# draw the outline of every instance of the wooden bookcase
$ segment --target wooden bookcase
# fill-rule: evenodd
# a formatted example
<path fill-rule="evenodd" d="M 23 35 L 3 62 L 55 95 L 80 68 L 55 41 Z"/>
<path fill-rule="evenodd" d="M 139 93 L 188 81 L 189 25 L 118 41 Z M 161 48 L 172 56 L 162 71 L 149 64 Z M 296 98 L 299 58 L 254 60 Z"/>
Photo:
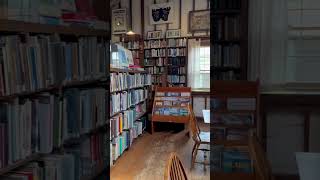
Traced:
<path fill-rule="evenodd" d="M 124 47 L 132 52 L 133 56 L 134 64 L 135 65 L 143 67 L 144 53 L 143 39 L 140 34 L 137 34 L 133 35 L 122 35 L 121 38 L 121 42 L 123 46 Z"/>
<path fill-rule="evenodd" d="M 187 61 L 188 57 L 187 42 L 187 37 L 180 37 L 178 38 L 169 38 L 153 39 L 149 39 L 144 41 L 144 56 L 145 54 L 144 65 L 145 69 L 153 75 L 153 90 L 155 90 L 155 86 L 166 87 L 186 87 L 188 79 L 187 74 Z M 152 55 L 152 51 L 163 51 L 158 55 Z M 179 51 L 179 54 L 171 53 L 175 50 Z"/>
<path fill-rule="evenodd" d="M 243 154 L 247 154 L 251 161 L 251 164 L 253 164 L 249 146 L 249 140 L 252 134 L 260 134 L 259 109 L 259 82 L 241 81 L 219 81 L 217 80 L 212 82 L 213 86 L 213 90 L 211 92 L 211 118 L 211 132 L 213 132 L 213 146 L 222 148 L 218 151 L 214 152 L 217 155 L 213 158 L 220 158 L 219 164 L 215 164 L 218 170 L 214 173 L 214 177 L 218 180 L 223 180 L 232 179 L 233 176 L 242 179 L 251 179 L 255 176 L 252 175 L 254 167 L 251 165 L 252 171 L 251 173 L 243 172 L 228 172 L 228 163 L 232 162 L 242 162 L 239 160 L 230 158 L 233 149 L 239 150 Z"/>
<path fill-rule="evenodd" d="M 188 106 L 191 102 L 191 88 L 185 87 L 156 87 L 154 100 L 153 107 L 151 125 L 151 131 L 153 134 L 154 130 L 154 122 L 158 122 L 184 123 L 185 124 L 189 122 Z M 180 111 L 178 114 L 174 115 L 170 112 L 170 108 L 171 109 L 185 110 L 181 113 Z M 165 107 L 166 109 L 166 113 L 162 112 L 159 112 L 164 110 Z"/>
<path fill-rule="evenodd" d="M 105 30 L 99 30 L 87 27 L 78 27 L 58 25 L 53 25 L 34 23 L 3 19 L 0 19 L 0 32 L 2 36 L 13 35 L 25 36 L 28 35 L 36 36 L 40 35 L 47 36 L 54 35 L 60 37 L 61 41 L 66 42 L 78 42 L 78 38 L 85 37 L 95 37 L 109 45 L 110 41 L 110 26 Z M 106 94 L 108 93 L 109 83 L 108 79 L 109 75 L 109 66 L 106 66 L 105 69 L 105 73 L 99 77 L 91 78 L 84 80 L 77 79 L 77 80 L 65 80 L 60 83 L 44 88 L 37 88 L 31 91 L 23 91 L 6 95 L 0 96 L 0 103 L 12 102 L 15 98 L 20 100 L 27 99 L 36 98 L 44 93 L 50 95 L 54 95 L 60 98 L 59 101 L 62 101 L 62 98 L 67 90 L 72 89 L 79 89 L 106 88 Z M 98 126 L 93 126 L 88 132 L 82 133 L 76 138 L 72 139 L 62 140 L 61 147 L 55 147 L 52 153 L 46 154 L 35 153 L 23 159 L 20 159 L 4 167 L 0 168 L 0 176 L 4 175 L 33 161 L 39 161 L 45 156 L 64 153 L 66 147 L 72 146 L 76 143 L 77 145 L 92 135 L 97 134 L 107 134 L 108 121 L 105 118 L 105 124 Z M 105 21 L 108 24 L 110 24 L 109 3 L 97 0 L 93 0 L 93 7 L 99 20 Z M 81 180 L 89 180 L 94 179 L 100 176 L 104 173 L 109 175 L 107 165 L 103 163 L 95 165 L 95 168 L 90 175 L 80 177 Z M 106 52 L 105 63 L 109 65 L 109 58 L 110 54 Z M 105 113 L 109 114 L 108 108 L 106 108 Z"/>
<path fill-rule="evenodd" d="M 212 7 L 211 18 L 211 22 L 213 22 L 213 27 L 211 31 L 213 35 L 213 46 L 211 64 L 211 70 L 213 75 L 211 78 L 215 80 L 247 80 L 248 51 L 248 0 L 214 0 L 211 6 Z"/>
<path fill-rule="evenodd" d="M 112 114 L 110 114 L 110 119 L 117 116 L 126 111 L 134 109 L 139 105 L 141 105 L 144 103 L 146 103 L 146 107 L 145 111 L 139 114 L 135 117 L 134 118 L 133 123 L 137 121 L 140 121 L 141 118 L 145 117 L 145 122 L 144 126 L 146 126 L 147 117 L 146 116 L 148 113 L 148 95 L 145 96 L 147 97 L 141 100 L 143 101 L 138 102 L 138 103 L 131 106 L 124 110 L 119 111 Z M 111 68 L 110 71 L 110 73 L 114 73 L 118 75 L 121 74 L 128 74 L 132 75 L 137 74 L 142 74 L 146 75 L 149 74 L 145 71 L 138 70 L 132 69 L 123 69 Z M 146 90 L 150 91 L 150 85 L 152 84 L 145 84 L 141 86 L 140 86 L 122 89 L 110 91 L 110 95 L 122 93 L 123 92 L 127 92 L 131 90 Z M 129 133 L 131 137 L 130 131 L 134 128 L 132 127 L 128 129 L 123 128 L 120 133 L 117 137 L 121 136 L 123 131 L 129 132 Z M 116 145 L 114 145 L 114 142 L 115 138 L 111 137 L 110 142 L 112 142 L 114 148 L 119 147 Z M 115 164 L 117 159 L 121 157 L 124 154 L 120 154 L 114 162 L 112 168 Z M 142 132 L 143 133 L 145 129 L 145 127 L 143 127 Z M 125 149 L 127 150 L 131 147 L 129 146 Z M 110 110 L 112 105 L 110 102 Z M 113 129 L 112 124 L 111 125 L 111 129 Z M 130 136 L 129 143 L 131 138 Z M 113 160 L 113 157 L 109 157 L 112 158 Z"/>

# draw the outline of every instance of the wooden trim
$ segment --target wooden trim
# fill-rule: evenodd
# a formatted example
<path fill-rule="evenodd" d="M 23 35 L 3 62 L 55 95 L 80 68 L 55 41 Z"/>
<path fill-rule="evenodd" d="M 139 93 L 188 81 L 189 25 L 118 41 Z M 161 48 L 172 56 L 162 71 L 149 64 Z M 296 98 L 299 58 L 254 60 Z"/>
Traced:
<path fill-rule="evenodd" d="M 110 35 L 108 30 L 96 30 L 91 28 L 79 27 L 72 27 L 57 25 L 51 25 L 35 23 L 24 22 L 20 21 L 10 20 L 0 20 L 0 31 L 7 32 L 14 32 L 25 33 L 23 32 L 32 33 L 36 33 L 53 34 L 57 33 L 58 34 L 72 35 L 79 36 L 103 36 L 109 38 L 110 38 Z"/>

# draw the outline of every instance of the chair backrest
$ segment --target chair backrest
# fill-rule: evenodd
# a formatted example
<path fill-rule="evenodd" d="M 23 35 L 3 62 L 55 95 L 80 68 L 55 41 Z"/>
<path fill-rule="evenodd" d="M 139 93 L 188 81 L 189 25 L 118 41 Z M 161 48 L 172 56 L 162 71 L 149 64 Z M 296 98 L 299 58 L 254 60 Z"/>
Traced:
<path fill-rule="evenodd" d="M 189 105 L 188 107 L 189 111 L 189 115 L 190 119 L 189 122 L 190 130 L 192 134 L 192 137 L 194 141 L 200 141 L 200 136 L 199 138 L 200 130 L 198 126 L 194 112 L 192 108 L 192 105 Z"/>
<path fill-rule="evenodd" d="M 254 166 L 256 173 L 256 175 L 257 179 L 262 180 L 274 180 L 271 169 L 269 161 L 268 162 L 267 156 L 259 142 L 257 136 L 253 133 L 252 132 L 250 136 L 249 134 L 249 148 L 251 156 L 254 162 Z"/>
<path fill-rule="evenodd" d="M 188 180 L 185 170 L 182 163 L 176 154 L 177 153 L 171 153 L 166 166 L 164 177 L 165 180 Z"/>

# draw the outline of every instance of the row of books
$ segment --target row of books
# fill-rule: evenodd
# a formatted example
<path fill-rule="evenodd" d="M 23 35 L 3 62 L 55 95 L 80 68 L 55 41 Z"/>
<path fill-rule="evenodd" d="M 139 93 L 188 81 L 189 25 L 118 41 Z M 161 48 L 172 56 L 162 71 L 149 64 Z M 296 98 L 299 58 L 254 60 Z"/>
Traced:
<path fill-rule="evenodd" d="M 4 167 L 29 156 L 36 153 L 50 153 L 53 148 L 53 143 L 54 135 L 57 135 L 53 128 L 53 123 L 57 117 L 53 107 L 57 105 L 58 100 L 52 96 L 48 96 L 46 97 L 42 97 L 38 99 L 28 100 L 21 102 L 17 99 L 10 103 L 5 103 L 1 104 L 0 113 L 1 120 L 0 125 L 1 134 L 0 137 L 0 153 L 1 151 L 0 161 L 1 167 Z"/>
<path fill-rule="evenodd" d="M 138 51 L 130 51 L 132 52 L 132 56 L 134 60 L 136 59 L 140 59 L 140 52 Z"/>
<path fill-rule="evenodd" d="M 185 38 L 181 39 L 168 39 L 167 42 L 167 46 L 170 47 L 186 47 L 187 45 L 187 39 Z"/>
<path fill-rule="evenodd" d="M 167 59 L 165 58 L 154 58 L 152 59 L 145 59 L 145 61 L 144 65 L 147 66 L 162 66 L 167 65 Z"/>
<path fill-rule="evenodd" d="M 174 75 L 168 75 L 167 78 L 168 82 L 171 83 L 186 83 L 186 76 Z"/>
<path fill-rule="evenodd" d="M 225 109 L 225 108 L 229 110 L 247 110 L 252 111 L 256 110 L 256 98 L 252 97 L 254 98 L 228 98 L 225 100 L 219 99 L 221 98 L 216 98 L 212 100 L 212 107 L 215 109 Z M 248 118 L 252 115 L 249 114 L 247 115 L 243 115 L 243 118 L 241 115 L 237 115 L 237 118 L 246 119 L 250 119 Z M 234 115 L 232 115 L 228 118 L 236 116 Z"/>
<path fill-rule="evenodd" d="M 213 119 L 213 123 L 229 125 L 253 125 L 254 123 L 254 115 L 252 114 L 214 114 Z"/>
<path fill-rule="evenodd" d="M 180 100 L 182 100 L 190 97 L 192 95 L 188 92 L 158 92 L 157 91 L 156 96 L 159 96 L 155 98 L 159 100 L 171 100 L 175 101 L 179 99 Z"/>
<path fill-rule="evenodd" d="M 144 41 L 144 49 L 159 48 L 165 48 L 167 43 L 166 44 L 166 40 L 147 40 L 149 41 Z"/>
<path fill-rule="evenodd" d="M 128 109 L 132 106 L 142 102 L 148 97 L 148 89 L 135 89 L 133 90 L 125 91 L 117 93 L 112 94 L 110 100 L 110 116 L 112 116 L 122 111 L 124 111 Z"/>
<path fill-rule="evenodd" d="M 180 108 L 164 107 L 156 107 L 155 109 L 154 107 L 154 111 L 153 109 L 155 115 L 174 116 L 188 116 L 188 109 L 184 108 Z"/>
<path fill-rule="evenodd" d="M 240 67 L 240 46 L 238 45 L 232 45 L 228 46 L 216 45 L 218 46 L 214 46 L 214 56 L 213 54 L 214 62 L 214 66 L 219 67 Z"/>
<path fill-rule="evenodd" d="M 169 49 L 168 50 L 168 57 L 185 56 L 187 55 L 187 51 L 186 48 L 171 48 Z"/>
<path fill-rule="evenodd" d="M 110 143 L 110 166 L 114 165 L 115 161 L 123 154 L 125 150 L 129 148 L 132 144 L 134 140 L 135 139 L 140 135 L 142 134 L 144 129 L 145 129 L 145 125 L 146 119 L 144 118 L 142 118 L 134 122 L 133 127 L 127 131 L 123 131 L 120 135 L 112 139 L 112 140 Z"/>
<path fill-rule="evenodd" d="M 184 57 L 172 57 L 168 58 L 168 65 L 181 66 L 185 66 L 186 64 L 186 58 Z"/>
<path fill-rule="evenodd" d="M 62 139 L 67 140 L 73 138 L 77 138 L 81 135 L 89 132 L 92 130 L 102 126 L 106 124 L 105 114 L 106 112 L 106 90 L 102 88 L 95 89 L 91 89 L 85 90 L 73 89 L 67 90 L 64 94 L 63 98 L 62 121 L 60 122 L 55 122 L 55 130 L 58 131 L 61 129 Z M 57 143 L 61 145 L 61 142 Z"/>
<path fill-rule="evenodd" d="M 186 71 L 186 67 L 172 67 L 168 66 L 171 68 L 168 68 L 168 74 L 173 75 L 177 75 L 186 74 L 187 72 Z"/>
<path fill-rule="evenodd" d="M 150 50 L 145 50 L 145 58 L 158 57 L 165 57 L 166 55 L 166 49 L 152 49 Z"/>
<path fill-rule="evenodd" d="M 78 39 L 78 43 L 74 42 L 64 42 L 54 36 L 32 36 L 26 35 L 25 41 L 18 35 L 0 37 L 0 95 L 8 95 L 28 91 L 32 91 L 58 84 L 62 84 L 64 82 L 90 80 L 105 77 L 106 73 L 107 61 L 109 51 L 108 44 L 101 42 L 95 37 L 83 37 Z"/>
<path fill-rule="evenodd" d="M 214 21 L 216 25 L 215 40 L 239 40 L 240 38 L 240 17 L 238 16 L 225 16 L 221 17 L 216 17 L 215 16 Z"/>
<path fill-rule="evenodd" d="M 253 163 L 250 157 L 250 155 L 247 149 L 248 148 L 233 146 L 235 147 L 225 147 L 220 145 L 216 145 L 211 151 L 212 160 L 211 162 L 213 169 L 215 172 L 236 173 L 252 173 L 253 171 Z"/>
<path fill-rule="evenodd" d="M 228 9 L 240 9 L 241 5 L 241 0 L 214 0 L 213 3 L 213 8 L 216 9 L 223 9 L 221 10 Z"/>
<path fill-rule="evenodd" d="M 138 74 L 119 73 L 110 73 L 111 84 L 110 85 L 110 91 L 112 92 L 130 89 L 131 88 L 143 87 L 149 85 L 151 85 L 151 75 L 149 74 L 144 74 L 136 73 Z"/>
<path fill-rule="evenodd" d="M 74 0 L 48 1 L 44 1 L 40 0 L 36 1 L 32 0 L 2 0 L 0 6 L 0 19 L 4 19 L 20 21 L 37 23 L 55 25 L 62 25 L 66 26 L 79 25 L 83 26 L 92 27 L 96 29 L 107 29 L 107 25 L 106 22 L 98 20 L 95 10 L 94 10 L 92 1 Z"/>
<path fill-rule="evenodd" d="M 179 99 L 176 101 L 156 101 L 155 104 L 157 106 L 167 106 L 182 107 L 187 107 L 189 103 L 189 99 L 188 101 L 179 101 Z"/>
<path fill-rule="evenodd" d="M 1 179 L 7 180 L 11 179 L 18 180 L 27 180 L 31 179 L 42 180 L 78 180 L 95 175 L 96 173 L 107 165 L 107 155 L 106 144 L 108 143 L 106 137 L 102 135 L 94 135 L 90 137 L 85 139 L 81 144 L 76 146 L 72 148 L 65 149 L 65 152 L 61 154 L 56 154 L 46 155 L 17 169 L 11 171 L 7 174 L 1 175 Z"/>
<path fill-rule="evenodd" d="M 160 84 L 164 81 L 162 81 L 162 76 L 152 76 L 152 83 L 155 84 Z"/>
<path fill-rule="evenodd" d="M 151 67 L 146 67 L 145 70 L 149 73 L 153 75 L 161 74 L 164 73 L 165 69 L 164 67 L 160 67 L 155 66 Z"/>
<path fill-rule="evenodd" d="M 138 50 L 140 47 L 140 42 L 138 41 L 127 41 L 129 42 L 122 43 L 122 46 L 130 50 Z"/>
<path fill-rule="evenodd" d="M 111 139 L 112 139 L 120 135 L 124 130 L 128 130 L 132 128 L 133 128 L 134 122 L 139 119 L 136 119 L 146 112 L 146 102 L 145 102 L 141 104 L 139 104 L 133 108 L 130 109 L 118 114 L 118 115 L 111 118 L 110 121 L 111 128 L 110 129 L 110 135 Z"/>

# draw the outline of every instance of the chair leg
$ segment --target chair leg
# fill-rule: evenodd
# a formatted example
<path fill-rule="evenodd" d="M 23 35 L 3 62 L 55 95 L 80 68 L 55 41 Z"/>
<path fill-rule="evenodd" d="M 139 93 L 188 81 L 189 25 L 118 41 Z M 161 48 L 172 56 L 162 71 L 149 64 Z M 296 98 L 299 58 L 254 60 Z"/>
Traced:
<path fill-rule="evenodd" d="M 201 144 L 195 143 L 194 148 L 192 155 L 192 160 L 191 169 L 193 169 L 195 162 L 198 151 L 199 145 Z"/>
<path fill-rule="evenodd" d="M 194 152 L 196 148 L 196 143 L 195 143 L 192 150 L 191 163 L 191 170 L 193 167 L 193 162 L 194 164 L 193 158 L 194 156 Z"/>

